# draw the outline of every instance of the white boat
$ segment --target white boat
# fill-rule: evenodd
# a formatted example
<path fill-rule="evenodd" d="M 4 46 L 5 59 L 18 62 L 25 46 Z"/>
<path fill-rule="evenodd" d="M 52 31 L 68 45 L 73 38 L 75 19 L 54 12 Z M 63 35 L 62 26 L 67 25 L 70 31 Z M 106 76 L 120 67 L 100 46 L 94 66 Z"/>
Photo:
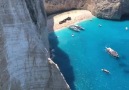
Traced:
<path fill-rule="evenodd" d="M 102 71 L 109 74 L 111 72 L 109 70 L 105 69 L 101 69 L 101 71 Z"/>
<path fill-rule="evenodd" d="M 100 24 L 97 26 L 102 27 L 102 25 Z"/>
<path fill-rule="evenodd" d="M 79 32 L 81 30 L 76 27 L 74 26 L 76 25 L 72 25 L 68 27 L 70 28 L 68 29 Z"/>
<path fill-rule="evenodd" d="M 117 58 L 119 58 L 119 56 L 117 52 L 111 48 L 110 47 L 106 47 L 106 51 L 111 55 Z"/>
<path fill-rule="evenodd" d="M 78 25 L 73 25 L 76 27 L 80 30 L 85 30 L 85 29 Z"/>
<path fill-rule="evenodd" d="M 125 30 L 128 30 L 128 27 L 125 27 Z"/>

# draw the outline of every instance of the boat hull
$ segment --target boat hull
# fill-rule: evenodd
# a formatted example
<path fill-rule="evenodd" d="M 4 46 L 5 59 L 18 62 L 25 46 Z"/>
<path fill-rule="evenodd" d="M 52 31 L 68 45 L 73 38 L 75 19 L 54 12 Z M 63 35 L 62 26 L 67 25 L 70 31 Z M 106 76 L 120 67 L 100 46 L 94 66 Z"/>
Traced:
<path fill-rule="evenodd" d="M 106 51 L 111 55 L 114 57 L 119 58 L 119 56 L 117 52 L 111 48 L 109 47 L 108 49 L 106 46 Z"/>

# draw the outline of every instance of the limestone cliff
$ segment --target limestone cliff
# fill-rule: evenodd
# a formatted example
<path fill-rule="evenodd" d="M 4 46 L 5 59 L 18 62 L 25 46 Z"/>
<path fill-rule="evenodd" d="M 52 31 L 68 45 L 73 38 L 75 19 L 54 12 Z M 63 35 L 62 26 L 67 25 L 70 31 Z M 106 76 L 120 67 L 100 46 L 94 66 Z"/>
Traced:
<path fill-rule="evenodd" d="M 120 19 L 123 13 L 122 12 L 122 2 L 119 0 L 91 0 L 87 7 L 87 9 L 91 11 L 94 15 L 100 18 L 111 19 Z"/>
<path fill-rule="evenodd" d="M 44 10 L 43 4 L 43 0 L 2 0 L 0 3 L 0 90 L 69 90 L 69 86 L 66 83 L 63 77 L 58 68 L 50 59 L 48 61 L 49 55 L 48 48 L 48 44 L 46 20 L 46 16 Z"/>
<path fill-rule="evenodd" d="M 45 0 L 46 4 L 45 5 L 47 13 L 49 14 L 62 11 L 74 9 L 86 9 L 91 11 L 93 15 L 94 15 L 101 18 L 112 19 L 120 19 L 122 15 L 129 15 L 129 0 Z"/>
<path fill-rule="evenodd" d="M 64 11 L 74 9 L 80 8 L 84 6 L 86 2 L 86 0 L 45 0 L 45 9 L 46 7 L 47 14 L 51 14 L 56 13 L 62 11 Z"/>

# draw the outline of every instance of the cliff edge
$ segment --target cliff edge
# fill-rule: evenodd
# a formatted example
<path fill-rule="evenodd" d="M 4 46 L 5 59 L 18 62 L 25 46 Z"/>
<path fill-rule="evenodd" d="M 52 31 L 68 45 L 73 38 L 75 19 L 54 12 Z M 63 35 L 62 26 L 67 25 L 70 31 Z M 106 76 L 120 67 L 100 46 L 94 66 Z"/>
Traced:
<path fill-rule="evenodd" d="M 47 32 L 46 16 L 43 5 L 43 0 L 2 0 L 0 3 L 0 90 L 70 90 L 70 89 L 62 75 L 56 64 L 52 62 L 49 58 L 49 53 L 48 48 L 49 48 Z"/>

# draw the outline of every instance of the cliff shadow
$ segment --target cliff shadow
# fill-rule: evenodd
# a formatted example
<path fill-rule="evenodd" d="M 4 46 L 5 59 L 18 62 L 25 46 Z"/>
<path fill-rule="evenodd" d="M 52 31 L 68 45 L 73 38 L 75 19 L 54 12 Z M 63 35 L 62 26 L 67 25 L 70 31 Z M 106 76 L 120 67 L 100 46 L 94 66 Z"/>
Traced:
<path fill-rule="evenodd" d="M 74 75 L 73 68 L 70 62 L 69 55 L 59 47 L 58 46 L 59 43 L 58 38 L 60 37 L 56 36 L 56 35 L 53 28 L 54 24 L 54 20 L 52 19 L 48 22 L 49 24 L 48 23 L 49 36 L 50 50 L 50 56 L 55 63 L 59 66 L 60 70 L 69 86 L 70 86 L 71 90 L 76 90 L 74 83 L 75 79 Z"/>
<path fill-rule="evenodd" d="M 122 21 L 129 20 L 129 14 L 124 14 L 122 15 L 120 20 Z"/>

